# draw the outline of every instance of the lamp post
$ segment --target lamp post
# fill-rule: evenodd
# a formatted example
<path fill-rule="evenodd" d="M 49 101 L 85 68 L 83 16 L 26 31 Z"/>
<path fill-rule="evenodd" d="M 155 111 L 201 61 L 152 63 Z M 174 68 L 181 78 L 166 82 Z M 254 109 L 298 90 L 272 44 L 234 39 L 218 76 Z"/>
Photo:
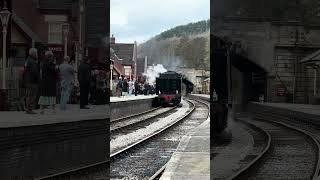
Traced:
<path fill-rule="evenodd" d="M 228 43 L 226 49 L 227 47 L 226 51 L 227 61 L 227 79 L 228 95 L 228 102 L 226 103 L 231 104 L 232 104 L 232 99 L 231 94 L 232 96 L 232 91 L 231 86 L 232 88 L 231 73 L 232 73 L 231 70 L 231 56 L 230 58 L 232 51 L 231 53 L 232 49 L 232 43 Z"/>
<path fill-rule="evenodd" d="M 111 61 L 110 66 L 110 92 L 112 92 L 113 86 L 113 64 Z"/>
<path fill-rule="evenodd" d="M 9 20 L 11 14 L 8 10 L 6 6 L 6 2 L 4 2 L 4 7 L 0 12 L 0 16 L 2 24 L 3 30 L 2 28 L 3 38 L 3 55 L 2 59 L 3 63 L 2 80 L 2 89 L 6 89 L 6 68 L 7 64 L 6 51 L 6 44 L 7 32 L 7 28 Z"/>
<path fill-rule="evenodd" d="M 312 66 L 313 71 L 314 69 L 314 74 L 313 89 L 313 96 L 316 96 L 317 94 L 317 81 L 318 77 L 317 79 L 318 73 L 317 72 L 319 68 L 319 66 L 317 62 L 315 62 Z"/>
<path fill-rule="evenodd" d="M 79 29 L 80 27 L 79 32 L 79 55 L 78 60 L 81 61 L 82 61 L 83 57 L 83 30 L 84 32 L 83 27 L 83 19 L 85 7 L 84 6 L 84 2 L 85 1 L 81 0 L 79 2 Z M 80 63 L 76 62 L 77 65 Z"/>
<path fill-rule="evenodd" d="M 64 58 L 66 58 L 67 54 L 67 48 L 68 40 L 68 36 L 70 25 L 68 23 L 64 23 L 62 26 L 63 33 L 64 37 Z"/>
<path fill-rule="evenodd" d="M 317 70 L 318 69 L 314 68 L 314 91 L 313 89 L 314 93 L 314 96 L 316 96 L 317 92 Z"/>

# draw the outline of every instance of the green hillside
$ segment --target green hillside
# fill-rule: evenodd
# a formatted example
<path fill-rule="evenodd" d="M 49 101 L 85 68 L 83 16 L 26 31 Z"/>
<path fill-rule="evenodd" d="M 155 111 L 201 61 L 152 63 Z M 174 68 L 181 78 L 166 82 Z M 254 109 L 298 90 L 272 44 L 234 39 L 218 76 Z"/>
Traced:
<path fill-rule="evenodd" d="M 210 40 L 209 35 L 209 30 L 210 24 L 209 20 L 192 23 L 186 25 L 178 26 L 163 32 L 151 39 L 144 43 L 139 45 L 138 50 L 138 56 L 141 57 L 148 56 L 149 62 L 155 64 L 157 63 L 162 64 L 169 69 L 173 70 L 177 67 L 186 67 L 200 69 L 205 69 L 209 70 L 210 66 L 209 53 L 210 46 L 209 45 Z"/>

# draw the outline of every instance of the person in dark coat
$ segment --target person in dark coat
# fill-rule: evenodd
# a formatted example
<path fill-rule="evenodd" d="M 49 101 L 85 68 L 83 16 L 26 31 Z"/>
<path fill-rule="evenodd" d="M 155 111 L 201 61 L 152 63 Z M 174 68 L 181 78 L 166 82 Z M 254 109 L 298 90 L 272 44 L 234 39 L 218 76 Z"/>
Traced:
<path fill-rule="evenodd" d="M 135 96 L 137 96 L 139 91 L 139 84 L 137 80 L 135 80 L 134 83 L 134 90 Z"/>
<path fill-rule="evenodd" d="M 25 102 L 25 110 L 27 114 L 36 114 L 33 110 L 34 106 L 35 108 L 37 94 L 38 92 L 40 78 L 40 74 L 38 62 L 38 54 L 37 49 L 33 48 L 32 47 L 29 51 L 29 55 L 25 63 L 25 69 L 23 77 L 23 82 L 26 89 Z"/>
<path fill-rule="evenodd" d="M 90 76 L 91 81 L 90 79 L 89 95 L 90 93 L 89 98 L 89 103 L 91 104 L 95 104 L 97 99 L 96 100 L 97 82 L 96 84 L 97 80 L 97 76 L 98 70 L 93 70 L 93 75 Z"/>
<path fill-rule="evenodd" d="M 149 84 L 146 82 L 145 81 L 144 88 L 144 95 L 149 95 Z"/>
<path fill-rule="evenodd" d="M 97 76 L 97 84 L 96 82 L 97 86 L 96 99 L 96 105 L 100 105 L 105 104 L 107 103 L 107 99 L 108 97 L 106 93 L 107 91 L 107 84 L 106 73 L 102 70 L 100 70 L 98 75 Z"/>
<path fill-rule="evenodd" d="M 40 96 L 38 104 L 40 105 L 40 113 L 44 115 L 44 108 L 47 106 L 52 106 L 53 113 L 55 113 L 56 97 L 56 93 L 57 73 L 56 66 L 54 62 L 54 57 L 52 51 L 47 51 L 45 54 L 45 58 L 42 63 L 41 68 L 41 73 L 40 92 Z"/>
<path fill-rule="evenodd" d="M 78 69 L 78 78 L 80 86 L 80 109 L 88 109 L 90 108 L 86 107 L 88 104 L 88 100 L 90 85 L 91 74 L 91 70 L 88 57 L 84 57 L 83 61 L 80 65 Z"/>
<path fill-rule="evenodd" d="M 122 77 L 120 76 L 117 83 L 116 89 L 116 93 L 119 98 L 122 94 L 122 92 L 123 84 Z"/>
<path fill-rule="evenodd" d="M 125 76 L 123 83 L 122 94 L 123 96 L 127 96 L 128 94 L 129 89 L 129 85 L 126 77 Z"/>

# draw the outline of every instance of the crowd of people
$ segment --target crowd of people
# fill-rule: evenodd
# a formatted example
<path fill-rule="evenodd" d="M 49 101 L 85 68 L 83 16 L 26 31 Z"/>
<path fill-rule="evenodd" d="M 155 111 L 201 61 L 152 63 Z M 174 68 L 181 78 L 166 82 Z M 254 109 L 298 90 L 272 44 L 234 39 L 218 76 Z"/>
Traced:
<path fill-rule="evenodd" d="M 131 80 L 124 76 L 120 76 L 114 83 L 116 87 L 115 96 L 121 97 L 135 95 L 135 96 L 143 94 L 144 95 L 148 95 L 155 94 L 155 87 L 147 82 L 139 82 L 139 81 L 135 79 Z"/>
<path fill-rule="evenodd" d="M 68 102 L 77 102 L 79 92 L 76 91 L 79 87 L 80 95 L 80 109 L 88 109 L 88 104 L 103 104 L 107 103 L 107 87 L 106 72 L 103 70 L 93 69 L 90 64 L 90 59 L 84 56 L 83 60 L 77 70 L 74 69 L 68 56 L 64 58 L 61 64 L 56 64 L 56 59 L 52 51 L 46 51 L 44 57 L 45 58 L 39 58 L 37 48 L 31 48 L 25 63 L 22 81 L 25 89 L 25 110 L 27 114 L 37 114 L 34 110 L 38 105 L 40 108 L 40 113 L 44 115 L 46 107 L 51 107 L 54 114 L 56 111 L 56 105 L 59 101 L 59 107 L 61 111 L 66 111 Z M 77 83 L 75 78 L 77 74 L 78 81 Z"/>

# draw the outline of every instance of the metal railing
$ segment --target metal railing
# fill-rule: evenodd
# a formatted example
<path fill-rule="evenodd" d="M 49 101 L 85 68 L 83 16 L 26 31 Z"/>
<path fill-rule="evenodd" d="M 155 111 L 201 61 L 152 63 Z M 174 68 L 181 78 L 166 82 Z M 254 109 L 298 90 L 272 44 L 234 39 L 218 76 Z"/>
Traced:
<path fill-rule="evenodd" d="M 22 73 L 21 75 L 22 69 L 23 68 L 12 67 L 10 68 L 6 68 L 6 85 L 5 89 L 7 90 L 7 93 L 9 100 L 12 100 L 20 97 L 22 92 L 21 82 L 22 78 Z M 2 73 L 0 73 L 0 81 L 2 85 Z M 0 71 L 2 72 L 3 70 L 1 67 Z"/>

